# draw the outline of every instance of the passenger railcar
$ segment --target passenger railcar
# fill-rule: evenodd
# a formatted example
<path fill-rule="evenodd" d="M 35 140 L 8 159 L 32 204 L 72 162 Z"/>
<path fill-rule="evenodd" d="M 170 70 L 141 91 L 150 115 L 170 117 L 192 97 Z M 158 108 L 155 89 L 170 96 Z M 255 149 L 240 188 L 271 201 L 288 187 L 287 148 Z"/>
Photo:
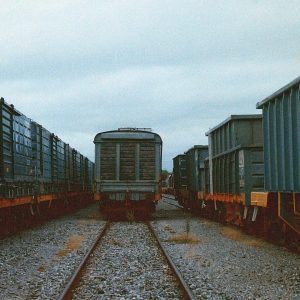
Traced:
<path fill-rule="evenodd" d="M 2 97 L 0 103 L 0 236 L 12 233 L 31 224 L 35 221 L 45 216 L 61 214 L 69 210 L 85 204 L 93 199 L 92 195 L 94 164 L 39 124 L 33 121 L 15 109 L 13 105 L 7 104 Z"/>
<path fill-rule="evenodd" d="M 109 217 L 123 217 L 129 214 L 146 217 L 155 209 L 155 203 L 161 198 L 161 191 L 160 180 L 162 164 L 162 140 L 159 135 L 146 129 L 128 128 L 120 128 L 117 130 L 98 133 L 94 139 L 95 147 L 95 200 L 99 201 L 101 210 Z"/>

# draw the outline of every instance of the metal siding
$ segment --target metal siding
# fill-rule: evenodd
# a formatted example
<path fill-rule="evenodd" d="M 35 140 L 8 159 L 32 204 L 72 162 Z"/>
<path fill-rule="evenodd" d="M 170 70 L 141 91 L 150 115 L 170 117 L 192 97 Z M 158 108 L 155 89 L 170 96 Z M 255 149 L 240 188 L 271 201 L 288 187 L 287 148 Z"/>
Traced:
<path fill-rule="evenodd" d="M 249 152 L 248 148 L 258 147 L 262 157 L 263 156 L 262 147 L 263 138 L 262 121 L 262 117 L 257 115 L 248 115 L 246 116 L 233 116 L 220 124 L 220 125 L 209 131 L 209 151 L 210 179 L 209 181 L 211 186 L 210 193 L 240 194 L 243 190 L 247 191 L 246 200 L 248 205 L 250 202 L 250 191 L 261 184 L 261 176 L 253 172 L 253 166 L 261 164 L 253 161 Z M 251 158 L 247 156 L 243 166 L 239 166 L 239 152 L 241 148 Z M 244 172 L 247 172 L 247 178 L 246 176 Z M 259 190 L 263 190 L 262 186 Z M 255 161 L 255 154 L 253 158 Z M 240 176 L 242 176 L 241 181 L 240 180 Z"/>
<path fill-rule="evenodd" d="M 116 176 L 115 180 L 119 181 L 120 179 L 120 153 L 121 149 L 120 147 L 120 143 L 117 143 L 116 146 L 116 158 L 115 162 L 116 172 Z"/>
<path fill-rule="evenodd" d="M 296 192 L 300 192 L 300 141 L 300 118 L 299 81 L 295 85 L 291 84 L 287 85 L 285 89 L 284 88 L 274 94 L 274 97 L 270 97 L 260 103 L 257 107 L 262 107 L 264 119 L 263 124 L 264 129 L 265 167 L 265 173 L 266 177 L 265 188 L 267 191 Z"/>
<path fill-rule="evenodd" d="M 100 161 L 101 175 L 100 180 L 115 180 L 116 178 L 116 143 L 112 142 L 104 142 L 98 145 L 101 145 L 101 152 Z"/>
<path fill-rule="evenodd" d="M 155 146 L 155 163 L 156 169 L 155 174 L 155 180 L 158 181 L 160 180 L 161 171 L 162 167 L 162 147 L 160 143 L 156 143 Z"/>
<path fill-rule="evenodd" d="M 194 147 L 186 152 L 186 168 L 187 184 L 188 190 L 195 192 L 202 191 L 204 191 L 205 187 L 205 183 L 203 181 L 203 176 L 204 160 L 208 155 L 208 147 Z"/>
<path fill-rule="evenodd" d="M 32 150 L 31 129 L 30 127 L 31 123 L 30 119 L 23 115 L 13 115 L 13 130 L 14 134 L 13 143 L 14 179 L 21 181 L 30 181 L 28 182 L 34 181 L 35 178 L 33 170 Z"/>
<path fill-rule="evenodd" d="M 187 186 L 186 167 L 186 155 L 181 154 L 173 158 L 173 163 L 174 183 L 174 188 L 177 189 L 177 190 Z"/>
<path fill-rule="evenodd" d="M 13 155 L 13 135 L 12 114 L 11 107 L 5 104 L 5 103 L 2 97 L 1 102 L 1 110 L 0 114 L 1 118 L 1 130 L 0 128 L 2 146 L 1 147 L 1 176 L 2 180 L 7 180 L 12 181 L 14 177 L 14 171 L 13 164 L 14 160 Z"/>
<path fill-rule="evenodd" d="M 126 180 L 131 181 L 135 180 L 135 145 L 131 143 L 124 142 L 120 144 L 120 180 Z"/>
<path fill-rule="evenodd" d="M 101 149 L 101 145 L 102 144 L 98 143 L 96 144 L 95 145 L 95 178 L 96 182 L 99 182 L 101 179 Z"/>
<path fill-rule="evenodd" d="M 135 173 L 136 177 L 135 180 L 139 181 L 140 179 L 140 144 L 136 144 L 135 155 Z"/>
<path fill-rule="evenodd" d="M 140 143 L 139 144 L 140 153 L 139 151 L 140 161 L 140 175 L 139 173 L 140 180 L 157 180 L 157 170 L 160 169 L 160 163 L 159 159 L 160 157 L 160 145 L 152 142 L 150 142 L 145 141 Z"/>
<path fill-rule="evenodd" d="M 300 191 L 300 119 L 300 91 L 300 83 L 297 88 L 294 95 L 295 99 L 295 111 L 294 109 L 295 117 L 294 121 L 295 123 L 294 137 L 295 143 L 295 166 L 296 176 L 295 181 L 297 185 L 296 184 L 295 190 Z"/>

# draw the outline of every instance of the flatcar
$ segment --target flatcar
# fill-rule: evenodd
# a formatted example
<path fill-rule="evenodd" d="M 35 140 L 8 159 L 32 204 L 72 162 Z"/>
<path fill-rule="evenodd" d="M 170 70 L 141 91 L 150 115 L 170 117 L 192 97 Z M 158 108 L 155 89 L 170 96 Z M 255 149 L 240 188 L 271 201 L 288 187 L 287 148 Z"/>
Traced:
<path fill-rule="evenodd" d="M 133 217 L 148 217 L 150 213 L 154 211 L 156 202 L 160 200 L 161 194 L 161 184 L 160 180 L 162 165 L 162 140 L 160 136 L 149 129 L 129 128 L 120 128 L 117 130 L 102 132 L 97 134 L 94 139 L 95 147 L 95 200 L 99 201 L 101 210 L 108 217 L 122 218 L 130 216 Z"/>
<path fill-rule="evenodd" d="M 37 220 L 64 213 L 69 210 L 79 207 L 93 200 L 92 196 L 94 164 L 74 149 L 39 124 L 33 121 L 7 103 L 1 97 L 0 102 L 0 236 L 8 235 L 33 224 Z"/>

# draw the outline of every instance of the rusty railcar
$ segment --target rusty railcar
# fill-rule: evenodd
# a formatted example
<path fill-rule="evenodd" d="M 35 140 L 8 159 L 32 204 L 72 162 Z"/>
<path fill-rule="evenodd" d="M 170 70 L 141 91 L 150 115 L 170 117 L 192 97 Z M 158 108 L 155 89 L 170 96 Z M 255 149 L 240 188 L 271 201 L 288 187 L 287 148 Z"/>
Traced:
<path fill-rule="evenodd" d="M 161 195 L 160 179 L 162 164 L 162 140 L 160 136 L 147 129 L 129 128 L 119 128 L 118 130 L 103 132 L 97 134 L 94 140 L 95 146 L 95 200 L 99 200 L 101 209 L 107 216 L 123 216 L 129 214 L 146 216 L 154 210 L 156 202 L 160 199 Z"/>

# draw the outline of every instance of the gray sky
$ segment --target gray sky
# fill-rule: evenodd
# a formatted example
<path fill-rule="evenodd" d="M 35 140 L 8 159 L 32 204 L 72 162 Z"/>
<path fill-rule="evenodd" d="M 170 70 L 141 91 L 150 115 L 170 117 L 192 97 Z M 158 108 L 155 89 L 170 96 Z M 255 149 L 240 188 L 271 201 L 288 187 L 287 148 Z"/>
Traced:
<path fill-rule="evenodd" d="M 28 1 L 0 0 L 0 95 L 26 115 L 39 123 L 94 161 L 94 148 L 93 139 L 97 132 L 115 129 L 119 127 L 150 127 L 162 136 L 164 143 L 163 167 L 172 170 L 172 157 L 186 150 L 195 144 L 207 144 L 206 131 L 232 114 L 260 113 L 255 104 L 299 75 L 300 67 L 300 1 L 251 1 L 151 0 L 46 1 Z"/>

